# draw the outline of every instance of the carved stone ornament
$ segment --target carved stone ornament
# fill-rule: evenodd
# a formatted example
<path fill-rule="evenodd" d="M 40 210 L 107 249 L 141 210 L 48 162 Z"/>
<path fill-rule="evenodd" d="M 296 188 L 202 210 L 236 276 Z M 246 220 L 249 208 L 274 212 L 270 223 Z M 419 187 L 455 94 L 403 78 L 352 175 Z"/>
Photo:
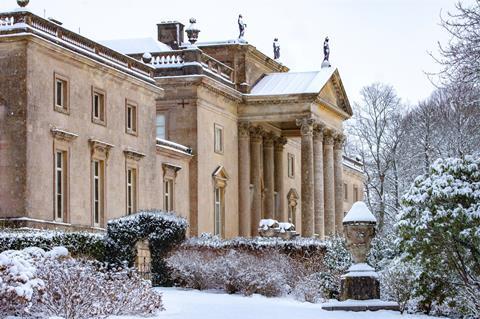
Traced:
<path fill-rule="evenodd" d="M 280 137 L 276 137 L 274 143 L 275 149 L 278 151 L 282 151 L 284 150 L 284 146 L 286 145 L 288 141 L 287 138 L 286 138 L 282 136 L 278 136 Z"/>
<path fill-rule="evenodd" d="M 108 158 L 109 153 L 110 149 L 114 147 L 114 145 L 92 138 L 88 140 L 91 147 L 92 156 L 105 156 L 105 158 Z"/>
<path fill-rule="evenodd" d="M 248 138 L 250 135 L 250 123 L 248 122 L 240 122 L 238 126 L 239 136 L 241 138 Z"/>
<path fill-rule="evenodd" d="M 315 120 L 311 118 L 304 118 L 300 119 L 297 119 L 296 121 L 296 125 L 300 127 L 301 132 L 302 136 L 307 135 L 312 135 L 313 133 L 313 125 L 315 124 Z"/>
<path fill-rule="evenodd" d="M 337 133 L 333 136 L 334 138 L 334 148 L 337 149 L 342 149 L 345 141 L 346 139 L 345 135 L 344 135 L 341 133 Z"/>
<path fill-rule="evenodd" d="M 333 145 L 334 143 L 334 135 L 332 131 L 333 130 L 327 129 L 324 132 L 324 144 L 327 145 Z"/>
<path fill-rule="evenodd" d="M 251 127 L 250 128 L 250 136 L 252 141 L 257 142 L 261 142 L 264 134 L 266 132 L 259 126 L 253 126 Z"/>

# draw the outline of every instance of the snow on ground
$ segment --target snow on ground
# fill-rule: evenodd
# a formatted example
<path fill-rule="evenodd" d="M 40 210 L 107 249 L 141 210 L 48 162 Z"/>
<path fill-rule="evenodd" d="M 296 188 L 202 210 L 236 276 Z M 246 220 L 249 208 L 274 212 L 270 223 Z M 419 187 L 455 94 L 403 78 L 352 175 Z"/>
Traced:
<path fill-rule="evenodd" d="M 210 319 L 233 319 L 284 318 L 307 319 L 347 319 L 351 318 L 360 319 L 391 319 L 395 318 L 410 319 L 432 319 L 433 317 L 421 315 L 402 315 L 398 312 L 388 311 L 364 312 L 325 311 L 321 309 L 321 304 L 302 303 L 289 298 L 268 298 L 258 295 L 254 295 L 250 297 L 246 297 L 239 295 L 229 295 L 221 292 L 203 291 L 173 288 L 158 288 L 163 294 L 163 299 L 166 310 L 153 318 Z M 138 319 L 146 317 L 112 317 L 109 319 Z"/>

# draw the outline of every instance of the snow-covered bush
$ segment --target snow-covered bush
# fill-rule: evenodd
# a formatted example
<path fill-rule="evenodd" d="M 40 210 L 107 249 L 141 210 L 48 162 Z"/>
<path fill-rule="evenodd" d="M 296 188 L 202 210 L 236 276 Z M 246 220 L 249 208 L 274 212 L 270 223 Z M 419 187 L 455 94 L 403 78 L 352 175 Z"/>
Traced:
<path fill-rule="evenodd" d="M 388 267 L 380 273 L 380 278 L 382 298 L 383 299 L 395 301 L 399 304 L 402 315 L 408 308 L 414 311 L 416 310 L 414 305 L 409 306 L 409 305 L 414 297 L 416 281 L 417 279 L 418 267 L 415 267 L 413 263 L 409 262 L 405 262 L 399 259 L 396 259 L 390 263 Z"/>
<path fill-rule="evenodd" d="M 24 318 L 45 318 L 51 316 L 59 316 L 66 319 L 83 318 L 101 318 L 113 315 L 126 315 L 135 314 L 146 315 L 162 310 L 161 295 L 152 289 L 149 282 L 142 279 L 135 270 L 124 268 L 111 269 L 96 261 L 81 259 L 73 259 L 68 256 L 68 250 L 63 247 L 55 247 L 50 251 L 46 252 L 40 248 L 32 247 L 19 251 L 7 251 L 0 253 L 0 317 L 11 316 L 20 316 Z"/>
<path fill-rule="evenodd" d="M 135 244 L 140 240 L 148 239 L 152 258 L 152 281 L 154 285 L 170 285 L 169 272 L 164 260 L 173 247 L 182 242 L 185 238 L 186 230 L 188 225 L 185 219 L 174 214 L 158 211 L 145 211 L 139 213 L 116 219 L 109 221 L 107 225 L 107 235 L 106 239 L 107 251 L 106 256 L 108 261 L 116 265 L 120 265 L 126 262 L 128 266 L 133 266 L 136 253 Z"/>
<path fill-rule="evenodd" d="M 84 259 L 78 260 L 69 258 L 61 260 L 48 259 L 38 266 L 37 275 L 45 284 L 44 291 L 39 301 L 33 305 L 32 310 L 44 316 L 57 316 L 68 319 L 99 318 L 115 315 L 147 315 L 163 310 L 160 294 L 153 290 L 149 282 L 142 279 L 136 270 L 126 268 L 108 269 L 102 264 L 98 262 Z"/>
<path fill-rule="evenodd" d="M 327 249 L 324 259 L 324 268 L 320 271 L 318 276 L 321 280 L 323 289 L 323 295 L 327 298 L 337 298 L 340 294 L 340 286 L 341 276 L 346 273 L 352 262 L 351 254 L 346 247 L 346 243 L 343 237 L 335 236 L 325 241 Z"/>
<path fill-rule="evenodd" d="M 437 160 L 430 168 L 428 173 L 417 178 L 403 200 L 404 209 L 400 215 L 397 226 L 400 237 L 400 248 L 405 254 L 406 260 L 416 260 L 421 270 L 419 276 L 417 294 L 426 311 L 431 310 L 433 304 L 441 305 L 457 296 L 463 296 L 463 302 L 471 306 L 459 305 L 458 309 L 468 315 L 479 316 L 480 302 L 479 296 L 480 288 L 480 154 L 459 159 L 450 158 Z"/>
<path fill-rule="evenodd" d="M 28 314 L 33 303 L 40 295 L 44 289 L 44 282 L 36 276 L 36 271 L 35 264 L 44 258 L 45 253 L 42 249 L 34 248 L 27 248 L 21 251 L 10 250 L 0 253 L 0 316 L 3 317 L 10 315 L 19 315 Z"/>
<path fill-rule="evenodd" d="M 269 254 L 259 254 L 243 251 L 236 251 L 232 249 L 214 252 L 210 250 L 189 250 L 181 249 L 174 252 L 167 260 L 167 264 L 172 270 L 171 275 L 177 284 L 186 287 L 198 289 L 220 289 L 230 293 L 240 293 L 246 295 L 256 293 L 268 296 L 277 296 L 285 294 L 289 291 L 288 283 L 295 272 L 286 256 L 272 250 Z"/>
<path fill-rule="evenodd" d="M 62 246 L 68 249 L 69 253 L 73 256 L 81 256 L 90 257 L 99 260 L 104 260 L 105 247 L 104 234 L 99 233 L 79 232 L 68 232 L 48 230 L 20 229 L 3 229 L 0 233 L 0 251 L 13 250 L 21 250 L 28 247 L 37 247 L 45 250 L 49 250 L 57 246 Z"/>
<path fill-rule="evenodd" d="M 292 293 L 295 299 L 312 303 L 316 303 L 325 301 L 326 299 L 324 295 L 324 286 L 322 273 L 316 272 L 305 276 L 299 280 L 294 289 Z"/>

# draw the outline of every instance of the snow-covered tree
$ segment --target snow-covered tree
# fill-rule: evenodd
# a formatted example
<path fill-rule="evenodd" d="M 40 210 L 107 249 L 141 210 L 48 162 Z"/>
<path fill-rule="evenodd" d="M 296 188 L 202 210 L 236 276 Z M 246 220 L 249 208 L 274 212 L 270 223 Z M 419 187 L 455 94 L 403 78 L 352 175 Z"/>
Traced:
<path fill-rule="evenodd" d="M 427 173 L 417 178 L 403 200 L 404 209 L 399 217 L 399 221 L 397 225 L 400 238 L 400 248 L 405 254 L 405 259 L 416 260 L 422 269 L 419 278 L 419 289 L 417 293 L 423 296 L 427 304 L 434 302 L 442 303 L 451 296 L 461 294 L 464 298 L 464 303 L 471 305 L 466 309 L 480 309 L 480 301 L 478 297 L 480 290 L 480 154 L 458 158 L 439 159 L 433 163 Z"/>

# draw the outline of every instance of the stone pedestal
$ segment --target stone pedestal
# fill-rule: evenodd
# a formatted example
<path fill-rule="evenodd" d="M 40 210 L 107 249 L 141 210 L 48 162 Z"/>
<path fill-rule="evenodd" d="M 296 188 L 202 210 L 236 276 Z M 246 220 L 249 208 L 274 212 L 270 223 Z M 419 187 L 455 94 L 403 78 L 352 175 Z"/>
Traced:
<path fill-rule="evenodd" d="M 342 276 L 341 283 L 341 293 L 340 300 L 361 300 L 380 299 L 380 286 L 377 274 L 373 268 L 364 263 L 358 263 L 360 264 L 355 264 L 350 267 L 348 273 Z"/>
<path fill-rule="evenodd" d="M 359 300 L 380 299 L 380 287 L 378 279 L 373 277 L 349 277 L 347 276 L 341 279 L 341 300 L 347 300 L 351 299 L 355 300 Z"/>

